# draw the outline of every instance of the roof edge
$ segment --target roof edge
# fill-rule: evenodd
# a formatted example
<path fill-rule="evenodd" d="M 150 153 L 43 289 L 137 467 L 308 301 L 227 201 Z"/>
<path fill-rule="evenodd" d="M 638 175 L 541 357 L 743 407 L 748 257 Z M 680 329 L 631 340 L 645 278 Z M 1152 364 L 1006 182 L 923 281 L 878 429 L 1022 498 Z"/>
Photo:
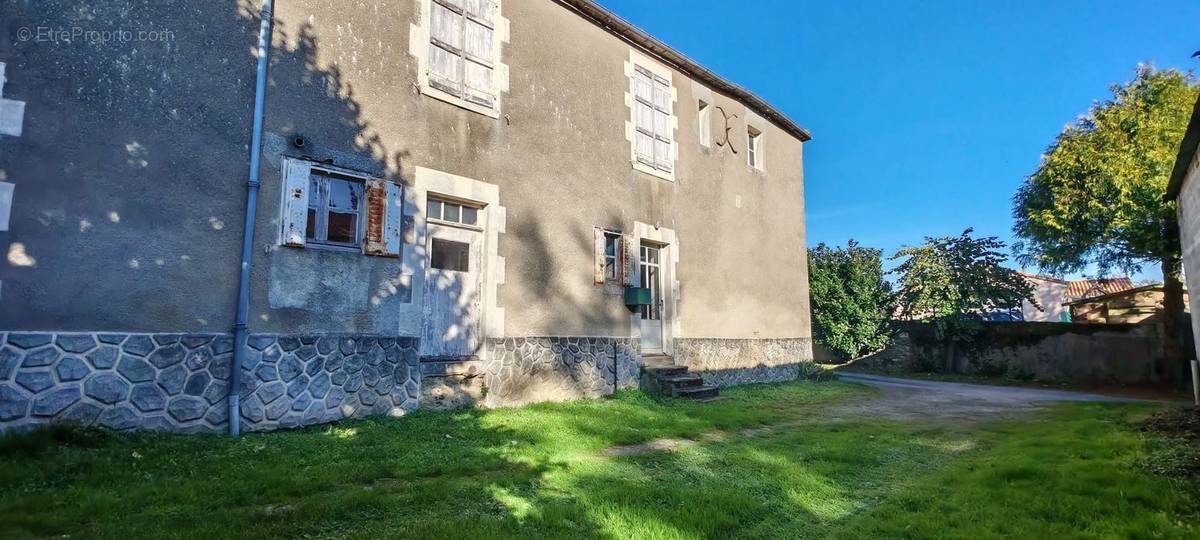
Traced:
<path fill-rule="evenodd" d="M 1169 201 L 1177 199 L 1181 191 L 1189 168 L 1200 146 L 1200 98 L 1198 98 L 1193 110 L 1188 126 L 1178 152 L 1171 174 L 1164 199 Z"/>
<path fill-rule="evenodd" d="M 1107 300 L 1119 296 L 1137 293 L 1164 288 L 1164 284 L 1159 283 L 1141 286 L 1097 296 L 1079 299 L 1063 303 L 1066 306 Z"/>
<path fill-rule="evenodd" d="M 598 26 L 609 31 L 667 63 L 711 86 L 714 90 L 731 95 L 787 132 L 804 142 L 811 140 L 811 132 L 797 124 L 780 111 L 751 92 L 711 71 L 628 21 L 615 14 L 591 0 L 553 0 L 575 11 Z"/>

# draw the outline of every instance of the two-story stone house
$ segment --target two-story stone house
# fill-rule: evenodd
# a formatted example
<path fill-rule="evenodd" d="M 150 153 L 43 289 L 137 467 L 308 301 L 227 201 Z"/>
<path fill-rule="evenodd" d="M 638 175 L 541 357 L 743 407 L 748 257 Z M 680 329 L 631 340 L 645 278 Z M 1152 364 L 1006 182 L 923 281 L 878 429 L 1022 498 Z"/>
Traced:
<path fill-rule="evenodd" d="M 802 154 L 808 133 L 770 105 L 587 0 L 277 0 L 271 13 L 261 116 L 255 108 L 261 0 L 42 2 L 0 0 L 0 100 L 0 240 L 7 255 L 0 277 L 0 426 L 67 420 L 111 427 L 213 431 L 227 429 L 232 407 L 248 430 L 298 426 L 369 414 L 401 414 L 426 403 L 472 397 L 490 406 L 603 395 L 638 383 L 639 369 L 647 356 L 688 367 L 713 386 L 793 379 L 811 355 L 805 238 Z M 245 345 L 234 338 L 240 306 L 245 308 Z M 247 176 L 258 181 L 255 203 L 248 208 Z M 241 261 L 245 234 L 253 235 L 246 266 Z M 255 146 L 255 118 L 262 120 L 262 149 Z"/>

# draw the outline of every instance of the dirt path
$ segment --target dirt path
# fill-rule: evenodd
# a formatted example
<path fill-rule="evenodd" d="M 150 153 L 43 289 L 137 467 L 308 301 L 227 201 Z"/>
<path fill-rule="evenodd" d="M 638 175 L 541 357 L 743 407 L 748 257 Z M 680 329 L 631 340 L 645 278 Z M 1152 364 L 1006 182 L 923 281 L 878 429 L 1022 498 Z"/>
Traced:
<path fill-rule="evenodd" d="M 1066 391 L 905 379 L 866 374 L 842 373 L 838 376 L 844 381 L 864 384 L 881 389 L 880 393 L 867 398 L 853 401 L 825 410 L 825 419 L 878 418 L 906 421 L 927 420 L 969 423 L 990 421 L 1027 415 L 1052 403 L 1068 401 L 1128 403 L 1142 400 Z M 663 438 L 636 445 L 610 447 L 602 453 L 607 457 L 630 455 L 653 451 L 673 451 L 694 446 L 701 441 Z M 739 430 L 736 437 L 752 438 L 799 426 L 804 422 L 793 422 Z M 703 441 L 723 440 L 729 435 L 724 432 L 712 432 L 701 437 Z"/>
<path fill-rule="evenodd" d="M 1025 415 L 1052 403 L 1068 401 L 1099 402 L 1141 402 L 1141 400 L 1067 391 L 1016 387 L 1008 387 L 895 378 L 883 376 L 851 373 L 840 373 L 839 378 L 844 381 L 865 384 L 882 390 L 879 395 L 831 409 L 833 414 L 851 416 L 866 416 L 899 420 L 919 420 L 923 419 L 974 422 Z"/>

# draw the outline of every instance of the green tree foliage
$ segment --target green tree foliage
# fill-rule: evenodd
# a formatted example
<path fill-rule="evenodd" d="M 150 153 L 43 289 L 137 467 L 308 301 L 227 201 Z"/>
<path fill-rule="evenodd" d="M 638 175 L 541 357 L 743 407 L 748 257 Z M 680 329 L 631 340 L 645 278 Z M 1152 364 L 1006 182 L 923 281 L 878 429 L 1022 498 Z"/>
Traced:
<path fill-rule="evenodd" d="M 890 284 L 884 279 L 881 250 L 858 246 L 852 239 L 845 248 L 829 247 L 823 243 L 809 250 L 809 273 L 813 323 L 815 336 L 818 341 L 848 360 L 881 349 L 890 339 L 889 319 L 894 309 Z"/>
<path fill-rule="evenodd" d="M 1150 66 L 1139 66 L 1133 81 L 1112 88 L 1113 97 L 1093 105 L 1088 114 L 1067 125 L 1047 151 L 1036 171 L 1029 177 L 1014 197 L 1015 234 L 1022 239 L 1015 247 L 1020 262 L 1056 273 L 1079 272 L 1095 264 L 1102 275 L 1115 268 L 1130 272 L 1139 271 L 1143 264 L 1153 262 L 1161 265 L 1167 295 L 1164 322 L 1168 335 L 1176 335 L 1183 315 L 1179 234 L 1174 202 L 1163 201 L 1166 187 L 1198 90 L 1191 75 L 1172 70 L 1159 71 Z M 1181 357 L 1180 340 L 1168 340 L 1167 357 Z"/>
<path fill-rule="evenodd" d="M 1022 300 L 1037 305 L 1033 297 L 1034 287 L 1015 270 L 1004 267 L 1006 244 L 995 237 L 972 238 L 973 229 L 966 229 L 960 236 L 927 238 L 922 246 L 901 248 L 891 259 L 905 259 L 891 272 L 900 275 L 897 299 L 902 319 L 926 321 L 936 325 L 937 336 L 942 339 L 956 340 L 969 338 L 979 326 L 984 314 L 1021 308 Z"/>

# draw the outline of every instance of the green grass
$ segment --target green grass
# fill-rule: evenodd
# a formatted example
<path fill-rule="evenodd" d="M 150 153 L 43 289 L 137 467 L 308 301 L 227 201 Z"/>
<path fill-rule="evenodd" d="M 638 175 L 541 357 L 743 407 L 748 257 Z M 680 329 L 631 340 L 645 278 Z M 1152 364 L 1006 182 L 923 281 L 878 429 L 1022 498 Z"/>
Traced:
<path fill-rule="evenodd" d="M 629 391 L 611 399 L 461 413 L 421 412 L 402 419 L 375 419 L 295 431 L 248 435 L 237 441 L 217 436 L 125 435 L 58 430 L 0 440 L 0 539 L 66 535 L 76 537 L 440 537 L 605 538 L 788 537 L 1196 537 L 1197 488 L 1148 473 L 1140 465 L 1149 443 L 1132 423 L 1152 410 L 1144 406 L 1066 405 L 1029 420 L 977 426 L 832 417 L 824 412 L 844 400 L 866 396 L 870 390 L 851 384 L 802 382 L 731 389 L 722 400 L 707 404 L 655 399 Z M 696 439 L 697 445 L 677 450 L 604 458 L 603 449 L 664 437 Z"/>

